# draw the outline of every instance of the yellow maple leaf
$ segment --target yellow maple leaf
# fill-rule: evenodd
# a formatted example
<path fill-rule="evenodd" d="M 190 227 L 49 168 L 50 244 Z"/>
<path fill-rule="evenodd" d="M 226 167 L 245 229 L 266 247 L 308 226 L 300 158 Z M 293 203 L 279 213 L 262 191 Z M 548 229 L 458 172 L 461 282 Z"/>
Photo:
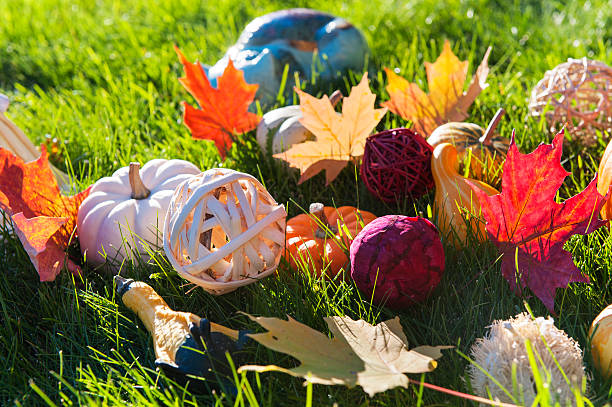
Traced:
<path fill-rule="evenodd" d="M 337 113 L 326 94 L 320 100 L 296 88 L 300 101 L 301 116 L 300 123 L 316 136 L 316 140 L 297 144 L 285 152 L 273 156 L 287 161 L 291 166 L 299 169 L 301 173 L 300 184 L 325 169 L 327 185 L 334 180 L 349 161 L 354 160 L 363 155 L 364 148 L 366 139 L 387 111 L 387 107 L 375 109 L 374 105 L 376 97 L 370 90 L 366 72 L 358 85 L 352 88 L 349 96 L 343 99 L 342 114 Z"/>
<path fill-rule="evenodd" d="M 413 122 L 414 129 L 424 137 L 428 137 L 435 128 L 447 122 L 464 120 L 467 116 L 467 110 L 482 90 L 488 86 L 486 80 L 489 71 L 488 64 L 488 58 L 492 47 L 488 48 L 466 92 L 462 92 L 467 77 L 468 61 L 460 61 L 452 51 L 448 39 L 444 44 L 443 51 L 434 63 L 425 62 L 429 90 L 429 94 L 425 94 L 417 84 L 409 82 L 385 67 L 388 81 L 387 90 L 391 99 L 381 105 L 388 107 L 394 113 L 405 119 Z"/>

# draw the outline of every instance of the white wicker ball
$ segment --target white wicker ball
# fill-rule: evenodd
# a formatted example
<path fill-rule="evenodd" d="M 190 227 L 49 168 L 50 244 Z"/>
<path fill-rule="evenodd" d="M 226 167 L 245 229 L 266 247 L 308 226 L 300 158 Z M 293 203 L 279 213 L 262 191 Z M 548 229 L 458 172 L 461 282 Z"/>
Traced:
<path fill-rule="evenodd" d="M 543 79 L 539 81 L 532 92 L 529 104 L 529 111 L 531 115 L 538 117 L 544 115 L 548 125 L 552 131 L 559 131 L 563 125 L 567 125 L 568 131 L 587 145 L 593 144 L 597 138 L 597 130 L 608 132 L 612 131 L 612 68 L 601 62 L 584 58 L 582 59 L 571 59 L 546 72 Z"/>
<path fill-rule="evenodd" d="M 287 215 L 283 205 L 279 205 L 258 180 L 251 175 L 228 169 L 216 168 L 208 170 L 185 181 L 176 188 L 166 215 L 163 231 L 164 250 L 171 263 L 181 276 L 211 293 L 218 295 L 233 291 L 239 287 L 249 284 L 274 272 L 278 265 L 285 245 L 285 220 Z"/>

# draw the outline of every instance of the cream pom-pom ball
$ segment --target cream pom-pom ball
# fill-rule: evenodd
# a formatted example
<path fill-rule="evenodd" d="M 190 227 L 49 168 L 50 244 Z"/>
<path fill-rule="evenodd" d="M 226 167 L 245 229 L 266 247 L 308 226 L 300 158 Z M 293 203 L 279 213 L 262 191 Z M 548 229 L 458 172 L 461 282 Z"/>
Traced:
<path fill-rule="evenodd" d="M 479 396 L 488 398 L 490 393 L 492 399 L 509 403 L 516 402 L 507 395 L 506 391 L 512 394 L 521 405 L 532 405 L 537 393 L 534 376 L 529 360 L 526 342 L 529 341 L 540 373 L 545 381 L 550 378 L 549 388 L 554 404 L 557 402 L 564 406 L 568 404 L 575 405 L 572 389 L 581 386 L 585 375 L 582 352 L 577 342 L 571 338 L 563 331 L 554 326 L 554 319 L 540 317 L 533 319 L 528 313 L 522 313 L 513 318 L 495 321 L 491 326 L 488 335 L 483 338 L 477 339 L 471 350 L 471 356 L 475 363 L 467 367 L 473 389 Z M 500 388 L 488 375 L 497 380 L 505 389 Z M 513 385 L 513 369 L 516 370 L 516 381 Z M 563 372 L 558 370 L 557 361 Z M 485 370 L 488 374 L 484 373 L 479 367 Z M 570 383 L 566 381 L 565 376 L 569 379 Z"/>
<path fill-rule="evenodd" d="M 251 175 L 224 168 L 214 168 L 192 177 L 177 187 L 171 200 L 164 223 L 164 250 L 172 265 L 182 277 L 216 295 L 227 293 L 271 274 L 278 266 L 285 244 L 285 220 L 287 215 L 283 205 L 279 205 L 259 181 Z"/>

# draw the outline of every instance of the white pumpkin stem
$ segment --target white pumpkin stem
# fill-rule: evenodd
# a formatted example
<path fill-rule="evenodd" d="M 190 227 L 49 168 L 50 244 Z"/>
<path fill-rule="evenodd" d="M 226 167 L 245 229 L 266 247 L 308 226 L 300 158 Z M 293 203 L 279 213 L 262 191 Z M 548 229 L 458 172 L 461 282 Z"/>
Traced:
<path fill-rule="evenodd" d="M 337 90 L 333 92 L 329 98 L 330 102 L 331 103 L 333 107 L 335 107 L 343 97 L 343 95 L 341 91 L 339 90 Z"/>
<path fill-rule="evenodd" d="M 479 138 L 479 142 L 485 145 L 491 145 L 491 139 L 499 123 L 506 112 L 504 108 L 499 108 L 493 118 L 490 122 L 484 134 Z"/>
<path fill-rule="evenodd" d="M 129 181 L 132 192 L 131 197 L 138 200 L 145 199 L 150 196 L 150 191 L 144 184 L 140 176 L 139 169 L 140 171 L 140 163 L 136 162 L 132 162 L 129 166 Z"/>
<path fill-rule="evenodd" d="M 338 232 L 335 226 L 330 225 L 324 211 L 324 205 L 321 203 L 311 203 L 309 209 L 309 213 L 313 216 L 319 220 L 322 225 L 318 225 L 314 235 L 318 238 L 324 238 L 328 235 L 326 229 L 332 230 L 333 234 Z"/>

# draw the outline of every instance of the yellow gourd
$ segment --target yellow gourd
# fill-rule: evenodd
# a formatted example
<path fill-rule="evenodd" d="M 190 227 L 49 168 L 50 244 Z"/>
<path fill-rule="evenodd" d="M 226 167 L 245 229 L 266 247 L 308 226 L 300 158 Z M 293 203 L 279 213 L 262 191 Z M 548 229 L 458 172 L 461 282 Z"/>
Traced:
<path fill-rule="evenodd" d="M 482 179 L 489 169 L 495 170 L 502 165 L 505 160 L 507 151 L 509 146 L 509 139 L 502 137 L 494 132 L 505 112 L 503 108 L 499 110 L 491 121 L 486 130 L 474 123 L 456 122 L 450 122 L 442 125 L 435 129 L 426 141 L 435 148 L 435 147 L 443 143 L 448 143 L 453 144 L 456 148 L 460 159 L 464 159 L 469 153 L 470 157 L 470 174 L 478 179 Z"/>
<path fill-rule="evenodd" d="M 207 390 L 207 383 L 215 385 L 211 382 L 224 377 L 231 378 L 231 369 L 227 363 L 226 352 L 229 352 L 233 359 L 238 362 L 240 357 L 240 351 L 247 338 L 247 331 L 236 331 L 218 324 L 213 323 L 192 313 L 176 311 L 172 310 L 163 299 L 146 283 L 115 276 L 118 294 L 126 306 L 136 313 L 152 336 L 156 358 L 155 365 L 164 370 L 168 376 L 182 385 L 191 381 L 190 389 L 198 393 Z M 204 382 L 194 380 L 194 377 L 205 378 Z"/>
<path fill-rule="evenodd" d="M 167 362 L 174 363 L 176 353 L 185 341 L 185 337 L 190 334 L 190 323 L 199 325 L 201 318 L 193 313 L 175 311 L 170 308 L 160 295 L 156 293 L 152 287 L 143 282 L 124 279 L 116 275 L 117 288 L 124 304 L 138 315 L 146 328 L 152 336 L 157 360 Z M 211 332 L 221 332 L 237 341 L 239 332 L 211 322 Z"/>
<path fill-rule="evenodd" d="M 443 143 L 435 147 L 432 158 L 432 173 L 435 184 L 435 196 L 434 205 L 438 218 L 438 227 L 442 235 L 451 241 L 458 248 L 465 245 L 470 230 L 479 241 L 484 241 L 487 237 L 484 221 L 478 218 L 480 214 L 480 205 L 478 199 L 464 178 L 458 174 L 458 166 L 457 149 L 451 143 Z M 489 195 L 499 194 L 496 189 L 482 182 L 470 178 L 471 182 Z"/>
<path fill-rule="evenodd" d="M 612 377 L 612 304 L 610 304 L 596 317 L 592 323 L 588 336 L 592 337 L 591 346 L 594 364 L 597 370 L 606 378 Z"/>

